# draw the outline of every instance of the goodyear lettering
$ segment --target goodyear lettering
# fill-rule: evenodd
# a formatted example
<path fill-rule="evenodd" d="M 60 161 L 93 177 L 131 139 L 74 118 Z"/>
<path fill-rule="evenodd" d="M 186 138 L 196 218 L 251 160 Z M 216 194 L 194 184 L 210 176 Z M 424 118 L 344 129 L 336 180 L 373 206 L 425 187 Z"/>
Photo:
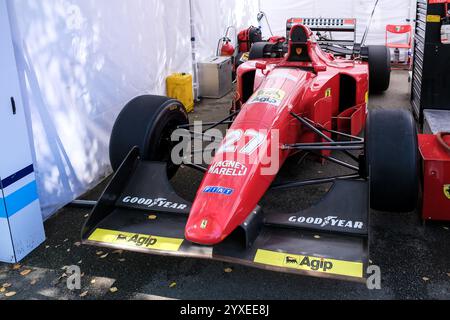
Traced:
<path fill-rule="evenodd" d="M 136 204 L 141 206 L 145 206 L 149 208 L 155 208 L 153 207 L 161 208 L 165 208 L 177 210 L 184 210 L 189 206 L 185 204 L 180 204 L 168 201 L 168 200 L 163 198 L 153 199 L 142 198 L 136 197 L 126 196 L 122 201 L 123 203 L 130 204 Z"/>

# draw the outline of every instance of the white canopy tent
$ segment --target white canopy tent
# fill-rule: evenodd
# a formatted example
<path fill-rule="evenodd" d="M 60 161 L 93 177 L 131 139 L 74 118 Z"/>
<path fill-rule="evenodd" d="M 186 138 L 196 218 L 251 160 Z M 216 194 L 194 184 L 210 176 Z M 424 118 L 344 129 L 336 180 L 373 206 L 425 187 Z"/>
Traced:
<path fill-rule="evenodd" d="M 7 0 L 24 102 L 27 112 L 39 192 L 45 218 L 49 217 L 59 209 L 91 188 L 111 172 L 108 154 L 109 138 L 114 121 L 124 104 L 134 96 L 146 93 L 165 94 L 165 77 L 174 72 L 185 72 L 192 73 L 193 57 L 191 38 L 195 37 L 195 58 L 199 60 L 215 54 L 218 39 L 223 36 L 228 26 L 233 25 L 237 30 L 253 25 L 257 25 L 256 16 L 259 10 L 266 12 L 275 34 L 284 34 L 285 20 L 292 16 L 336 16 L 355 17 L 359 19 L 362 32 L 374 2 L 370 0 L 311 1 L 306 0 L 134 0 Z M 384 39 L 384 26 L 388 23 L 403 23 L 410 15 L 411 0 L 381 0 L 369 39 L 370 43 L 382 43 Z M 262 25 L 266 35 L 268 28 Z M 191 17 L 194 25 L 191 30 Z"/>
<path fill-rule="evenodd" d="M 319 1 L 307 0 L 260 0 L 260 10 L 266 13 L 270 24 L 275 34 L 285 34 L 286 20 L 293 17 L 300 17 L 311 18 L 313 17 L 356 18 L 358 24 L 357 35 L 357 39 L 361 40 L 373 11 L 376 0 L 323 0 Z M 370 29 L 367 44 L 385 44 L 385 32 L 387 24 L 408 24 L 407 20 L 413 17 L 415 10 L 416 0 L 380 0 L 376 9 Z M 262 24 L 265 37 L 269 35 L 269 30 L 266 24 Z"/>

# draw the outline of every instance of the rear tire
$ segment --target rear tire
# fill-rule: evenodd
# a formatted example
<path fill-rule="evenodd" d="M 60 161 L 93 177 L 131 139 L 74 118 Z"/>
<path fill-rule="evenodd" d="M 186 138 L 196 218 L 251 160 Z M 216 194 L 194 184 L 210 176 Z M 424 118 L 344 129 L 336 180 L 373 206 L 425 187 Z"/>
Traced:
<path fill-rule="evenodd" d="M 171 162 L 171 154 L 174 144 L 171 140 L 171 136 L 178 126 L 188 124 L 189 120 L 186 110 L 182 103 L 176 100 L 161 96 L 144 95 L 135 98 L 127 104 L 119 115 L 113 128 L 110 143 L 109 151 L 111 164 L 115 172 L 118 169 L 132 148 L 136 146 L 140 149 L 141 159 L 149 161 L 159 161 L 167 163 L 168 176 L 171 178 L 176 174 L 178 167 Z"/>
<path fill-rule="evenodd" d="M 412 212 L 417 208 L 419 188 L 419 162 L 417 128 L 413 116 L 407 110 L 374 110 L 369 113 L 366 129 L 366 151 L 367 171 L 370 177 L 371 189 L 371 207 L 375 210 L 389 212 Z"/>
<path fill-rule="evenodd" d="M 274 44 L 273 43 L 265 42 L 258 42 L 253 44 L 250 50 L 249 55 L 249 60 L 261 59 L 266 58 L 268 57 L 267 54 L 269 54 L 269 57 L 272 50 Z"/>
<path fill-rule="evenodd" d="M 370 91 L 374 93 L 379 93 L 388 90 L 390 84 L 391 72 L 391 54 L 389 49 L 385 46 L 367 46 L 368 54 L 369 73 L 370 81 Z"/>

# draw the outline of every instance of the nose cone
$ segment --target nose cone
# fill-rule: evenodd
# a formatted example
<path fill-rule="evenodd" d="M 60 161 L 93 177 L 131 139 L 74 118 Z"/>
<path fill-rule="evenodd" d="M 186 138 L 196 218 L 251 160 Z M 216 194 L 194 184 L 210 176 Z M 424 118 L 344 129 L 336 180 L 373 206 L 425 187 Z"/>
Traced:
<path fill-rule="evenodd" d="M 215 219 L 211 218 L 205 218 L 193 221 L 188 223 L 186 228 L 185 235 L 186 239 L 191 242 L 202 245 L 208 245 L 212 246 L 220 243 L 224 240 L 226 236 L 222 227 Z"/>

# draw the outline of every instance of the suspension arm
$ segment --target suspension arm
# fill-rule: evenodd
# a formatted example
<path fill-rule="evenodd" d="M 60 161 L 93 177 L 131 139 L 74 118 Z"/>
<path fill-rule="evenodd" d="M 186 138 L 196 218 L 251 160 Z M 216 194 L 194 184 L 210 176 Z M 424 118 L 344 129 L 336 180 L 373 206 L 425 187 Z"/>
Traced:
<path fill-rule="evenodd" d="M 296 114 L 291 112 L 291 115 L 295 118 L 305 126 L 311 130 L 319 136 L 330 143 L 337 143 L 333 139 L 329 137 L 324 133 L 321 131 L 330 131 L 331 133 L 331 130 L 324 130 L 323 128 L 319 129 L 317 128 L 317 124 L 313 123 L 305 118 L 301 117 Z M 360 150 L 364 148 L 363 146 L 361 147 L 358 146 L 356 149 L 348 147 L 349 148 L 342 148 L 340 147 L 328 149 L 323 148 L 303 149 L 301 150 L 335 150 L 342 151 L 348 156 L 352 159 L 357 162 L 359 162 L 359 159 L 351 153 L 350 154 L 349 150 Z M 342 135 L 344 134 L 338 133 Z M 334 132 L 337 133 L 339 132 Z"/>
<path fill-rule="evenodd" d="M 352 174 L 354 175 L 346 175 L 327 178 L 318 179 L 314 179 L 296 182 L 289 182 L 277 184 L 272 185 L 271 190 L 279 190 L 290 189 L 308 186 L 318 185 L 332 183 L 336 181 L 337 180 L 352 180 L 359 179 L 361 175 L 357 174 Z"/>

